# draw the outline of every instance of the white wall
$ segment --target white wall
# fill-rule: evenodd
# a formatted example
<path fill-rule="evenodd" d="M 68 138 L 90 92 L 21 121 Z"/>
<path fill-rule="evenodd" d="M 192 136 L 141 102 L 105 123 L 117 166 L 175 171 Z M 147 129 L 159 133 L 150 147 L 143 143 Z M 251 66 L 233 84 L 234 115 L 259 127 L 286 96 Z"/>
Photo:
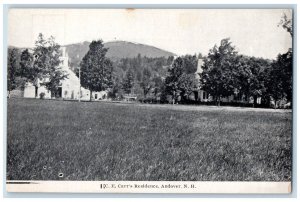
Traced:
<path fill-rule="evenodd" d="M 35 86 L 33 84 L 29 83 L 27 83 L 25 88 L 24 91 L 24 97 L 27 98 L 35 98 Z M 37 95 L 38 97 L 36 98 L 40 98 L 40 94 L 43 93 L 45 93 L 45 97 L 43 98 L 51 98 L 51 92 L 47 90 L 44 86 L 40 86 L 38 89 L 38 93 Z"/>

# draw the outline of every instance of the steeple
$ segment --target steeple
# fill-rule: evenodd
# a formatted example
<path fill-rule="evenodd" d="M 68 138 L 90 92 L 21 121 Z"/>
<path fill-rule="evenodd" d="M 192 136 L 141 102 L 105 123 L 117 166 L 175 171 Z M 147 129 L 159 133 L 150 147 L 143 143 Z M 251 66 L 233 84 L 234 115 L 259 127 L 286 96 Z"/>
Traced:
<path fill-rule="evenodd" d="M 61 47 L 62 56 L 61 54 L 62 66 L 64 70 L 69 69 L 68 62 L 68 56 L 66 51 L 66 47 Z"/>
<path fill-rule="evenodd" d="M 200 75 L 203 71 L 201 67 L 202 67 L 203 63 L 203 59 L 198 59 L 197 65 L 197 69 L 195 73 L 197 79 L 200 79 L 200 76 L 199 73 Z"/>
<path fill-rule="evenodd" d="M 196 73 L 198 73 L 198 74 L 203 72 L 202 68 L 201 68 L 203 64 L 203 59 L 198 59 L 197 69 Z"/>

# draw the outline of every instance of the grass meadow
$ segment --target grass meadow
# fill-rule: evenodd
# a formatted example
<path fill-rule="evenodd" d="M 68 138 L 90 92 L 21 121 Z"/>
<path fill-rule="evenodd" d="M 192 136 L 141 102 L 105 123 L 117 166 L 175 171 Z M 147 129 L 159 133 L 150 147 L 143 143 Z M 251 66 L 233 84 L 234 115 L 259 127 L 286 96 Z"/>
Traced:
<path fill-rule="evenodd" d="M 179 181 L 184 180 L 195 181 L 291 181 L 291 153 L 292 115 L 291 111 L 269 110 L 257 110 L 237 109 L 202 106 L 183 106 L 130 104 L 95 102 L 79 102 L 26 99 L 8 99 L 7 118 L 7 180 L 109 180 L 154 181 L 158 180 Z"/>

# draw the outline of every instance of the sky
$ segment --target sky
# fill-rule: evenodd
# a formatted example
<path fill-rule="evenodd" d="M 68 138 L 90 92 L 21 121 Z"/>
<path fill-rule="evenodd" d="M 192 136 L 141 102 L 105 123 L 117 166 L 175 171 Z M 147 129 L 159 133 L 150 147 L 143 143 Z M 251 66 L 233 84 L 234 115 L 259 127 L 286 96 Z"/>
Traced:
<path fill-rule="evenodd" d="M 94 40 L 101 39 L 105 42 L 119 40 L 140 43 L 154 46 L 174 53 L 178 55 L 193 54 L 198 54 L 207 55 L 209 51 L 216 43 L 218 46 L 223 38 L 230 38 L 239 53 L 251 56 L 275 59 L 278 54 L 287 52 L 288 49 L 292 47 L 292 39 L 288 32 L 278 25 L 284 12 L 291 17 L 291 10 L 273 9 L 10 9 L 8 19 L 8 45 L 19 47 L 33 47 L 39 33 L 43 33 L 45 37 L 54 36 L 57 42 L 62 45 Z"/>

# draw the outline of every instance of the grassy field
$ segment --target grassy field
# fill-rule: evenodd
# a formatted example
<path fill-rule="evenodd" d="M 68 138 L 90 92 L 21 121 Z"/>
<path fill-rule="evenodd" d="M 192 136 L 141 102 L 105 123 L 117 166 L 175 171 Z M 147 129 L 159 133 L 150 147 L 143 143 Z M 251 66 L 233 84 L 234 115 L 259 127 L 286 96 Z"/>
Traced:
<path fill-rule="evenodd" d="M 96 102 L 75 102 L 25 99 L 8 99 L 7 169 L 7 180 L 179 180 L 190 180 L 229 181 L 233 180 L 246 181 L 286 181 L 291 180 L 291 126 L 292 113 L 288 111 L 233 109 L 202 106 L 195 107 L 185 106 L 157 105 L 128 104 Z"/>

